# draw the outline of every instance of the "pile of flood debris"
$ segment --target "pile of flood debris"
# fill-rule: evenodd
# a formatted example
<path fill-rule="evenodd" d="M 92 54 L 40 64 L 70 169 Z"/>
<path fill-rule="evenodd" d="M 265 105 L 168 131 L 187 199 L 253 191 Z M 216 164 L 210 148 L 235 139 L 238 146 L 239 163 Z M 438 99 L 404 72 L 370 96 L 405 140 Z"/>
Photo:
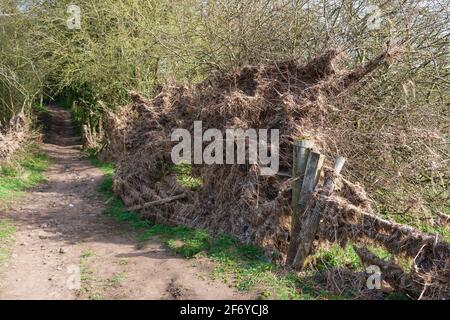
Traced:
<path fill-rule="evenodd" d="M 292 208 L 292 181 L 293 141 L 303 136 L 313 140 L 316 150 L 325 153 L 334 150 L 336 143 L 323 126 L 323 120 L 333 108 L 332 99 L 348 91 L 379 66 L 390 62 L 396 51 L 391 49 L 383 52 L 367 63 L 350 70 L 340 67 L 340 50 L 330 50 L 306 63 L 292 60 L 247 67 L 227 74 L 216 74 L 197 85 L 167 84 L 158 96 L 149 101 L 138 93 L 130 92 L 133 103 L 110 114 L 106 128 L 107 138 L 102 152 L 117 162 L 113 189 L 129 208 L 156 222 L 202 228 L 217 234 L 232 234 L 242 241 L 262 246 L 270 256 L 282 263 L 285 259 L 290 239 Z M 449 244 L 434 236 L 383 219 L 374 212 L 362 187 L 341 178 L 334 194 L 322 199 L 324 208 L 317 242 L 326 240 L 344 245 L 348 242 L 362 245 L 368 241 L 376 242 L 395 254 L 413 257 L 413 269 L 408 273 L 387 261 L 381 261 L 367 249 L 358 246 L 357 252 L 361 259 L 369 264 L 378 263 L 386 274 L 384 279 L 393 287 L 415 298 L 449 298 Z M 261 163 L 221 164 L 192 164 L 189 173 L 193 179 L 200 179 L 201 185 L 194 189 L 180 183 L 170 154 L 177 143 L 171 139 L 174 129 L 184 129 L 194 133 L 195 121 L 202 121 L 203 129 L 214 128 L 225 134 L 228 129 L 279 129 L 279 169 L 276 175 L 263 175 Z M 340 148 L 351 148 L 351 143 L 345 142 Z"/>

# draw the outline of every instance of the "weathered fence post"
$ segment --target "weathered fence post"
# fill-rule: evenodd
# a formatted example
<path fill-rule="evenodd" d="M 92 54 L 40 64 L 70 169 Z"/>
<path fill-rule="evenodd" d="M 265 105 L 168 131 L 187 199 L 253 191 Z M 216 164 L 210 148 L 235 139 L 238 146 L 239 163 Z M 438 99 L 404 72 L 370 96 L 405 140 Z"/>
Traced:
<path fill-rule="evenodd" d="M 293 162 L 292 177 L 295 179 L 293 183 L 292 192 L 292 205 L 291 240 L 291 244 L 294 236 L 298 234 L 298 226 L 297 222 L 299 214 L 297 213 L 299 212 L 298 208 L 300 195 L 304 176 L 309 155 L 310 151 L 313 146 L 313 142 L 309 140 L 299 140 L 294 142 L 293 155 Z M 290 244 L 288 250 L 286 264 L 289 265 L 292 263 L 296 253 L 296 247 Z"/>
<path fill-rule="evenodd" d="M 306 168 L 299 200 L 299 209 L 302 214 L 306 208 L 307 203 L 311 194 L 314 190 L 317 185 L 319 179 L 325 156 L 315 152 L 311 152 L 309 156 L 308 162 Z"/>
<path fill-rule="evenodd" d="M 311 195 L 314 191 L 319 179 L 324 160 L 324 156 L 318 153 L 311 151 L 309 155 L 307 164 L 300 193 L 299 201 L 297 210 L 297 214 L 295 223 L 296 233 L 291 239 L 290 246 L 292 246 L 292 251 L 294 251 L 292 261 L 292 265 L 295 266 L 295 257 L 298 250 L 299 243 L 301 240 L 301 230 L 303 226 L 305 212 L 307 209 L 307 205 Z"/>
<path fill-rule="evenodd" d="M 305 212 L 302 221 L 300 230 L 298 236 L 298 248 L 293 263 L 293 267 L 298 270 L 302 270 L 305 260 L 310 252 L 314 239 L 319 227 L 320 219 L 321 214 L 325 207 L 324 198 L 328 196 L 333 192 L 335 184 L 335 179 L 337 178 L 341 171 L 345 162 L 345 158 L 338 156 L 335 161 L 333 173 L 327 175 L 324 184 L 323 189 L 314 205 Z"/>

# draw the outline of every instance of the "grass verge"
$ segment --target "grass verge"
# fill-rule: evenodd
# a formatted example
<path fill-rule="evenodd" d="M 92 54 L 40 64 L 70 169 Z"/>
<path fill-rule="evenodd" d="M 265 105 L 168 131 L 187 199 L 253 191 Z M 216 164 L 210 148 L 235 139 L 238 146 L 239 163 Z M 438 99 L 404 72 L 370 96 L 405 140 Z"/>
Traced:
<path fill-rule="evenodd" d="M 25 150 L 19 153 L 11 160 L 6 164 L 0 167 L 0 207 L 4 207 L 14 200 L 23 195 L 26 190 L 36 185 L 44 180 L 43 172 L 49 167 L 51 163 L 47 156 L 39 151 L 38 145 L 32 145 Z"/>
<path fill-rule="evenodd" d="M 0 220 L 0 270 L 1 272 L 2 268 L 4 262 L 9 255 L 10 251 L 9 250 L 10 244 L 11 244 L 13 240 L 13 236 L 16 231 L 16 229 L 12 222 L 9 220 L 3 219 L 5 220 Z"/>
<path fill-rule="evenodd" d="M 40 152 L 37 145 L 31 145 L 24 150 L 18 153 L 7 163 L 0 167 L 0 209 L 5 209 L 15 200 L 24 194 L 27 189 L 36 185 L 44 180 L 43 172 L 49 167 L 50 163 L 48 157 Z M 0 271 L 3 264 L 10 252 L 9 248 L 13 240 L 13 236 L 16 230 L 12 221 L 5 219 L 0 219 Z"/>

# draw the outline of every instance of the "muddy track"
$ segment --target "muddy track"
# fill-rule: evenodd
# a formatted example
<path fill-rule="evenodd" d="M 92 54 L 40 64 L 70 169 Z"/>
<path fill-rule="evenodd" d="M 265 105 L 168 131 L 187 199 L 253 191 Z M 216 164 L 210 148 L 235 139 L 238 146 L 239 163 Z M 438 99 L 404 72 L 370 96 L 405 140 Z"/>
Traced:
<path fill-rule="evenodd" d="M 53 164 L 46 174 L 46 182 L 31 190 L 7 211 L 0 211 L 0 219 L 8 218 L 14 220 L 18 230 L 16 234 L 11 256 L 6 263 L 0 278 L 0 299 L 241 299 L 250 297 L 237 292 L 224 284 L 210 280 L 205 275 L 211 270 L 207 261 L 188 260 L 174 256 L 158 241 L 150 240 L 143 246 L 137 246 L 136 236 L 127 226 L 118 223 L 102 214 L 105 208 L 104 202 L 96 190 L 103 177 L 101 171 L 91 165 L 90 161 L 84 158 L 80 152 L 79 140 L 71 124 L 70 113 L 64 110 L 50 106 L 51 115 L 45 142 L 42 147 L 52 160 Z M 78 273 L 80 273 L 81 283 L 78 287 Z"/>

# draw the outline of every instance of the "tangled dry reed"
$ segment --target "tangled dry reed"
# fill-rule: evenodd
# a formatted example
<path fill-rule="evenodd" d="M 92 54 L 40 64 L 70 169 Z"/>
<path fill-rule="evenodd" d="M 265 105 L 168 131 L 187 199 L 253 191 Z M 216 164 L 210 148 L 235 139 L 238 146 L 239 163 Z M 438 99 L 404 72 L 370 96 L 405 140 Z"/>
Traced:
<path fill-rule="evenodd" d="M 333 107 L 330 101 L 356 85 L 365 76 L 381 65 L 389 62 L 395 54 L 394 50 L 386 50 L 369 62 L 352 70 L 339 70 L 339 50 L 331 50 L 305 64 L 292 60 L 264 65 L 246 67 L 236 72 L 224 75 L 214 75 L 198 85 L 167 85 L 157 97 L 150 101 L 131 91 L 133 104 L 110 114 L 106 130 L 108 140 L 103 152 L 116 160 L 117 168 L 114 181 L 114 190 L 123 200 L 128 207 L 139 207 L 146 203 L 157 201 L 182 194 L 187 195 L 181 200 L 167 202 L 161 205 L 142 208 L 141 214 L 157 222 L 204 228 L 216 234 L 223 233 L 233 234 L 243 242 L 258 244 L 279 261 L 283 261 L 288 247 L 291 222 L 291 180 L 284 175 L 262 176 L 258 165 L 193 165 L 193 175 L 201 177 L 203 184 L 199 190 L 193 191 L 181 186 L 169 169 L 171 162 L 170 154 L 174 144 L 170 139 L 172 131 L 178 127 L 193 131 L 193 121 L 202 120 L 204 128 L 217 128 L 223 132 L 230 128 L 263 128 L 280 130 L 280 172 L 291 172 L 293 140 L 305 136 L 314 141 L 318 152 L 327 153 L 330 144 L 335 144 L 323 126 L 323 120 Z M 406 291 L 414 297 L 448 297 L 449 245 L 430 235 L 420 233 L 411 228 L 383 220 L 371 211 L 370 202 L 361 187 L 344 180 L 341 187 L 326 200 L 320 231 L 320 238 L 338 242 L 343 245 L 348 241 L 357 242 L 367 239 L 380 243 L 394 253 L 415 257 L 416 270 L 408 276 L 397 275 L 387 279 L 393 286 Z M 364 251 L 358 250 L 363 261 L 373 262 L 374 258 Z M 418 278 L 428 280 L 417 283 Z"/>
<path fill-rule="evenodd" d="M 19 113 L 19 114 L 11 118 L 7 126 L 2 127 L 0 122 L 0 164 L 7 161 L 21 146 L 23 142 L 27 140 L 29 136 L 29 121 L 23 113 Z"/>

